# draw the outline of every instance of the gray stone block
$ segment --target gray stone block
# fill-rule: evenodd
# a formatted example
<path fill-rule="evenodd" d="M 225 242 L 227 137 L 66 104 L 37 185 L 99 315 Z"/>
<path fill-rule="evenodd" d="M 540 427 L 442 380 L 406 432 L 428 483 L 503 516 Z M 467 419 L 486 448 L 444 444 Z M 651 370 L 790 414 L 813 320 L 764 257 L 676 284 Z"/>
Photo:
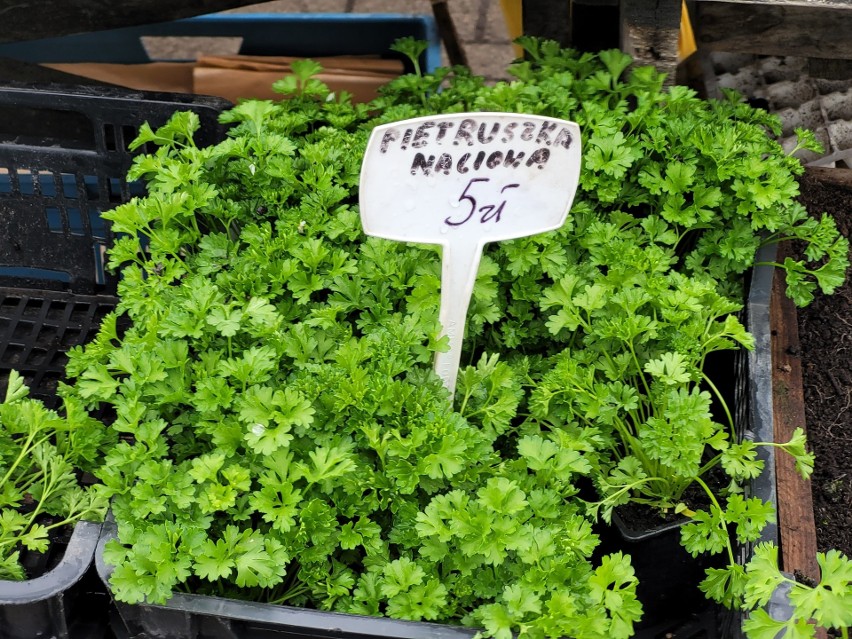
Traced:
<path fill-rule="evenodd" d="M 735 90 L 747 97 L 752 97 L 758 94 L 763 85 L 762 77 L 756 71 L 753 66 L 748 66 L 734 73 L 725 73 L 718 77 L 717 82 L 719 88 L 726 88 Z"/>
<path fill-rule="evenodd" d="M 781 119 L 783 128 L 782 135 L 787 136 L 793 135 L 796 128 L 804 128 L 812 130 L 816 129 L 826 124 L 824 120 L 818 98 L 807 102 L 801 105 L 797 108 L 788 107 L 780 110 L 776 113 Z"/>
<path fill-rule="evenodd" d="M 822 96 L 821 101 L 827 117 L 830 120 L 852 120 L 852 88 L 842 92 L 837 92 Z"/>
<path fill-rule="evenodd" d="M 779 57 L 770 57 L 759 60 L 756 65 L 757 72 L 761 74 L 768 85 L 782 81 L 797 81 L 807 70 L 807 62 L 804 58 L 787 57 L 783 58 Z"/>
<path fill-rule="evenodd" d="M 766 86 L 762 94 L 770 103 L 773 110 L 787 108 L 787 107 L 796 108 L 800 105 L 816 97 L 818 93 L 815 86 L 806 76 L 805 78 L 794 81 L 785 81 L 779 82 Z"/>
<path fill-rule="evenodd" d="M 828 133 L 832 143 L 832 151 L 852 149 L 852 121 L 846 120 L 838 120 L 828 124 Z"/>

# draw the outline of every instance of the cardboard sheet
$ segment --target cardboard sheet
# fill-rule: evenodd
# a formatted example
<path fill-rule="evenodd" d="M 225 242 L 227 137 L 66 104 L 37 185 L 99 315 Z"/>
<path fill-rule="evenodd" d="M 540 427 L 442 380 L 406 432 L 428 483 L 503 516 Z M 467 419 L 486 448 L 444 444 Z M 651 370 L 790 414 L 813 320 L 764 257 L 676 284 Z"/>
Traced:
<path fill-rule="evenodd" d="M 298 58 L 269 56 L 204 56 L 193 62 L 156 62 L 141 64 L 87 63 L 51 63 L 44 66 L 57 70 L 120 86 L 141 90 L 160 91 L 219 96 L 234 102 L 242 98 L 281 99 L 281 95 L 272 91 L 271 84 L 291 73 L 291 63 Z M 342 57 L 317 58 L 325 70 L 316 77 L 336 92 L 348 91 L 356 102 L 368 101 L 376 96 L 379 87 L 403 72 L 403 65 L 400 61 L 366 57 Z"/>

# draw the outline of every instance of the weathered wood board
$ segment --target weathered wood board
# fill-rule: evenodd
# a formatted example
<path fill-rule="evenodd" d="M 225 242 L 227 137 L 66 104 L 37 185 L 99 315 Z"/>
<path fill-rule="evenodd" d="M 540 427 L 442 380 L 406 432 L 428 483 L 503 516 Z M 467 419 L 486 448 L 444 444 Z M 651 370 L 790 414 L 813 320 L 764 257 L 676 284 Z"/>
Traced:
<path fill-rule="evenodd" d="M 801 358 L 795 305 L 785 294 L 784 272 L 776 270 L 773 283 L 770 317 L 772 337 L 773 415 L 776 441 L 788 441 L 796 427 L 805 428 L 805 421 Z M 813 505 L 810 482 L 802 479 L 796 471 L 793 458 L 780 451 L 776 451 L 776 470 L 778 515 L 783 570 L 790 572 L 797 571 L 813 580 L 819 580 L 820 573 L 816 558 L 817 547 Z M 782 245 L 779 249 L 778 261 L 783 262 L 785 249 Z"/>
<path fill-rule="evenodd" d="M 806 168 L 806 172 L 823 183 L 842 187 L 852 189 L 852 169 L 810 166 Z"/>
<path fill-rule="evenodd" d="M 633 56 L 636 65 L 653 65 L 659 70 L 667 74 L 667 84 L 673 84 L 678 60 L 678 40 L 681 18 L 681 0 L 621 0 L 621 28 L 622 50 Z"/>
<path fill-rule="evenodd" d="M 773 55 L 836 59 L 852 59 L 852 0 L 693 0 L 693 20 L 698 45 L 709 50 Z"/>

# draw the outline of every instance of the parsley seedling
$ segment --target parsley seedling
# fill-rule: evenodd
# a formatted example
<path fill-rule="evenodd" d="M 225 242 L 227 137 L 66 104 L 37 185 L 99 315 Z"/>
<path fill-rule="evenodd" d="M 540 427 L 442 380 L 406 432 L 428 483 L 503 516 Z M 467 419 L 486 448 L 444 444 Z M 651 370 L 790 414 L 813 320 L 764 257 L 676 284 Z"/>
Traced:
<path fill-rule="evenodd" d="M 76 469 L 83 466 L 90 467 L 107 435 L 101 424 L 89 417 L 73 401 L 65 404 L 65 417 L 48 409 L 39 401 L 28 397 L 29 391 L 19 373 L 13 370 L 9 375 L 5 398 L 0 407 L 0 579 L 26 580 L 27 576 L 20 562 L 22 550 L 44 553 L 49 548 L 51 531 L 84 520 L 101 521 L 106 511 L 107 503 L 99 487 L 82 487 L 78 481 Z"/>

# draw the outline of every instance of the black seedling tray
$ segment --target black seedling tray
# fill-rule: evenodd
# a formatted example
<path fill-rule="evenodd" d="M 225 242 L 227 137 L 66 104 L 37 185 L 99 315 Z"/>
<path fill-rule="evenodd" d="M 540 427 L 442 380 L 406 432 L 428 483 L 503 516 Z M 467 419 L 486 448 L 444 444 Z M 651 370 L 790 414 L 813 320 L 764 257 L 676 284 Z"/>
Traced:
<path fill-rule="evenodd" d="M 49 571 L 38 577 L 22 582 L 0 580 L 0 635 L 5 639 L 33 639 L 39 637 L 55 639 L 75 639 L 90 623 L 82 620 L 93 612 L 85 609 L 92 596 L 78 586 L 87 572 L 92 561 L 101 527 L 100 523 L 80 522 L 75 528 L 59 562 Z"/>

